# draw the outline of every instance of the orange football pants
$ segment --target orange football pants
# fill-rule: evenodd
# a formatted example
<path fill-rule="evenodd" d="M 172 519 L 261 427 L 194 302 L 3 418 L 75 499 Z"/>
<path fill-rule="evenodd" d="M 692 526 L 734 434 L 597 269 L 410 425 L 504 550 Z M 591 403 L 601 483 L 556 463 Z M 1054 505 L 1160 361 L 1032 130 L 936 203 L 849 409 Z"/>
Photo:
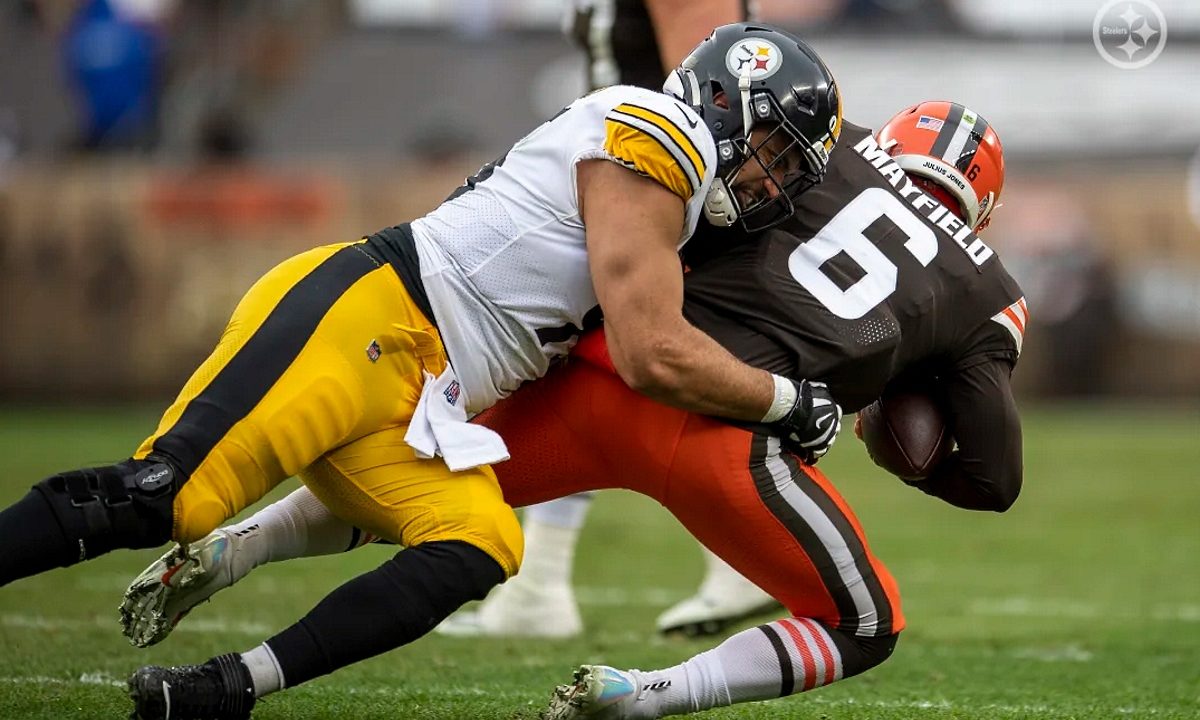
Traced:
<path fill-rule="evenodd" d="M 861 637 L 897 634 L 904 626 L 897 585 L 885 566 L 870 552 L 864 532 L 847 503 L 821 471 L 782 451 L 777 439 L 706 417 L 663 406 L 633 392 L 607 367 L 603 335 L 597 332 L 585 337 L 571 361 L 524 387 L 477 419 L 503 435 L 513 458 L 494 467 L 508 505 L 525 506 L 583 491 L 621 487 L 652 497 L 666 507 L 699 541 L 788 608 L 794 616 L 811 618 Z"/>

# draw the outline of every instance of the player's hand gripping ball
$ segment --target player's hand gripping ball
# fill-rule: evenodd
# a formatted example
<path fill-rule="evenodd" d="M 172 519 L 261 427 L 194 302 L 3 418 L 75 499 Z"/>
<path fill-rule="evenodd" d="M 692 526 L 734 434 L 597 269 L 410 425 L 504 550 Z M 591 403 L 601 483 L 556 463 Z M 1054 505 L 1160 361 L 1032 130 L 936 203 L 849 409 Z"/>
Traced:
<path fill-rule="evenodd" d="M 868 453 L 875 464 L 911 484 L 928 477 L 953 449 L 954 444 L 944 411 L 932 388 L 906 385 L 895 388 L 888 387 L 880 398 L 860 412 L 855 424 L 855 433 L 864 441 Z"/>

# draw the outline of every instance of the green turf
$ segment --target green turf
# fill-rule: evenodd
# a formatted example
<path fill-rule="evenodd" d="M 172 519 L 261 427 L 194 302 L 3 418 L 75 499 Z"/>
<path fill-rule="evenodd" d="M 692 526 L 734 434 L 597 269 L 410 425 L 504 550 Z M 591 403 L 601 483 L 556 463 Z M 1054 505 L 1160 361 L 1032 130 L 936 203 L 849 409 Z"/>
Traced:
<path fill-rule="evenodd" d="M 878 555 L 888 563 L 901 585 L 909 626 L 890 661 L 863 676 L 795 698 L 714 711 L 708 717 L 861 720 L 1015 718 L 1200 718 L 1200 415 L 1102 407 L 1026 412 L 1026 489 L 1016 507 L 1004 516 L 957 511 L 903 486 L 868 465 L 859 445 L 848 435 L 822 465 L 855 507 Z M 273 697 L 259 706 L 256 719 L 534 718 L 553 686 L 581 661 L 645 667 L 671 665 L 710 645 L 704 641 L 661 641 L 651 633 L 656 612 L 693 590 L 702 570 L 698 551 L 662 509 L 637 495 L 614 492 L 601 496 L 584 534 L 576 572 L 588 634 L 583 640 L 543 642 L 425 638 L 417 644 Z M 294 620 L 339 581 L 383 560 L 388 550 L 374 546 L 352 554 L 264 568 L 193 614 L 165 644 L 144 652 L 128 647 L 116 628 L 115 609 L 126 582 L 157 554 L 121 553 L 0 589 L 0 718 L 119 718 L 129 711 L 120 681 L 140 664 L 196 662 L 220 652 L 246 649 Z M 152 410 L 32 410 L 0 407 L 0 505 L 16 500 L 34 480 L 59 469 L 118 458 L 154 426 Z"/>

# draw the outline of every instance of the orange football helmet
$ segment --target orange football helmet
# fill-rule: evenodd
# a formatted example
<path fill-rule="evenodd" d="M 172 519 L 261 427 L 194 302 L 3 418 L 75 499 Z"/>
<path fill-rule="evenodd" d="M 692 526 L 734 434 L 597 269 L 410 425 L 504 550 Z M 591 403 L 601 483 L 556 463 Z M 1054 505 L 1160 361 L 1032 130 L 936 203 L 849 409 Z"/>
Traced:
<path fill-rule="evenodd" d="M 1003 150 L 996 131 L 981 116 L 960 104 L 944 101 L 927 101 L 904 110 L 892 117 L 876 134 L 877 141 L 907 173 L 930 180 L 956 200 L 966 215 L 964 219 L 975 232 L 981 231 L 987 226 L 998 203 L 1005 176 Z"/>

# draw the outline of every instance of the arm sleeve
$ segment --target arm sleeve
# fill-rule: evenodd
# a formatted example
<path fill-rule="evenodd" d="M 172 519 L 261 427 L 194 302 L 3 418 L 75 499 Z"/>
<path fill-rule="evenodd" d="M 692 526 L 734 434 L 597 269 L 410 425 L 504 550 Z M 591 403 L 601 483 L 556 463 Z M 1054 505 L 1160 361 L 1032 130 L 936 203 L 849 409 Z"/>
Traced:
<path fill-rule="evenodd" d="M 921 490 L 958 507 L 973 510 L 1005 511 L 1015 502 L 1022 485 L 1022 444 L 1020 420 L 1012 394 L 1010 379 L 1012 363 L 1001 359 L 992 359 L 960 369 L 946 379 L 952 430 L 958 446 L 927 478 L 914 484 Z"/>

